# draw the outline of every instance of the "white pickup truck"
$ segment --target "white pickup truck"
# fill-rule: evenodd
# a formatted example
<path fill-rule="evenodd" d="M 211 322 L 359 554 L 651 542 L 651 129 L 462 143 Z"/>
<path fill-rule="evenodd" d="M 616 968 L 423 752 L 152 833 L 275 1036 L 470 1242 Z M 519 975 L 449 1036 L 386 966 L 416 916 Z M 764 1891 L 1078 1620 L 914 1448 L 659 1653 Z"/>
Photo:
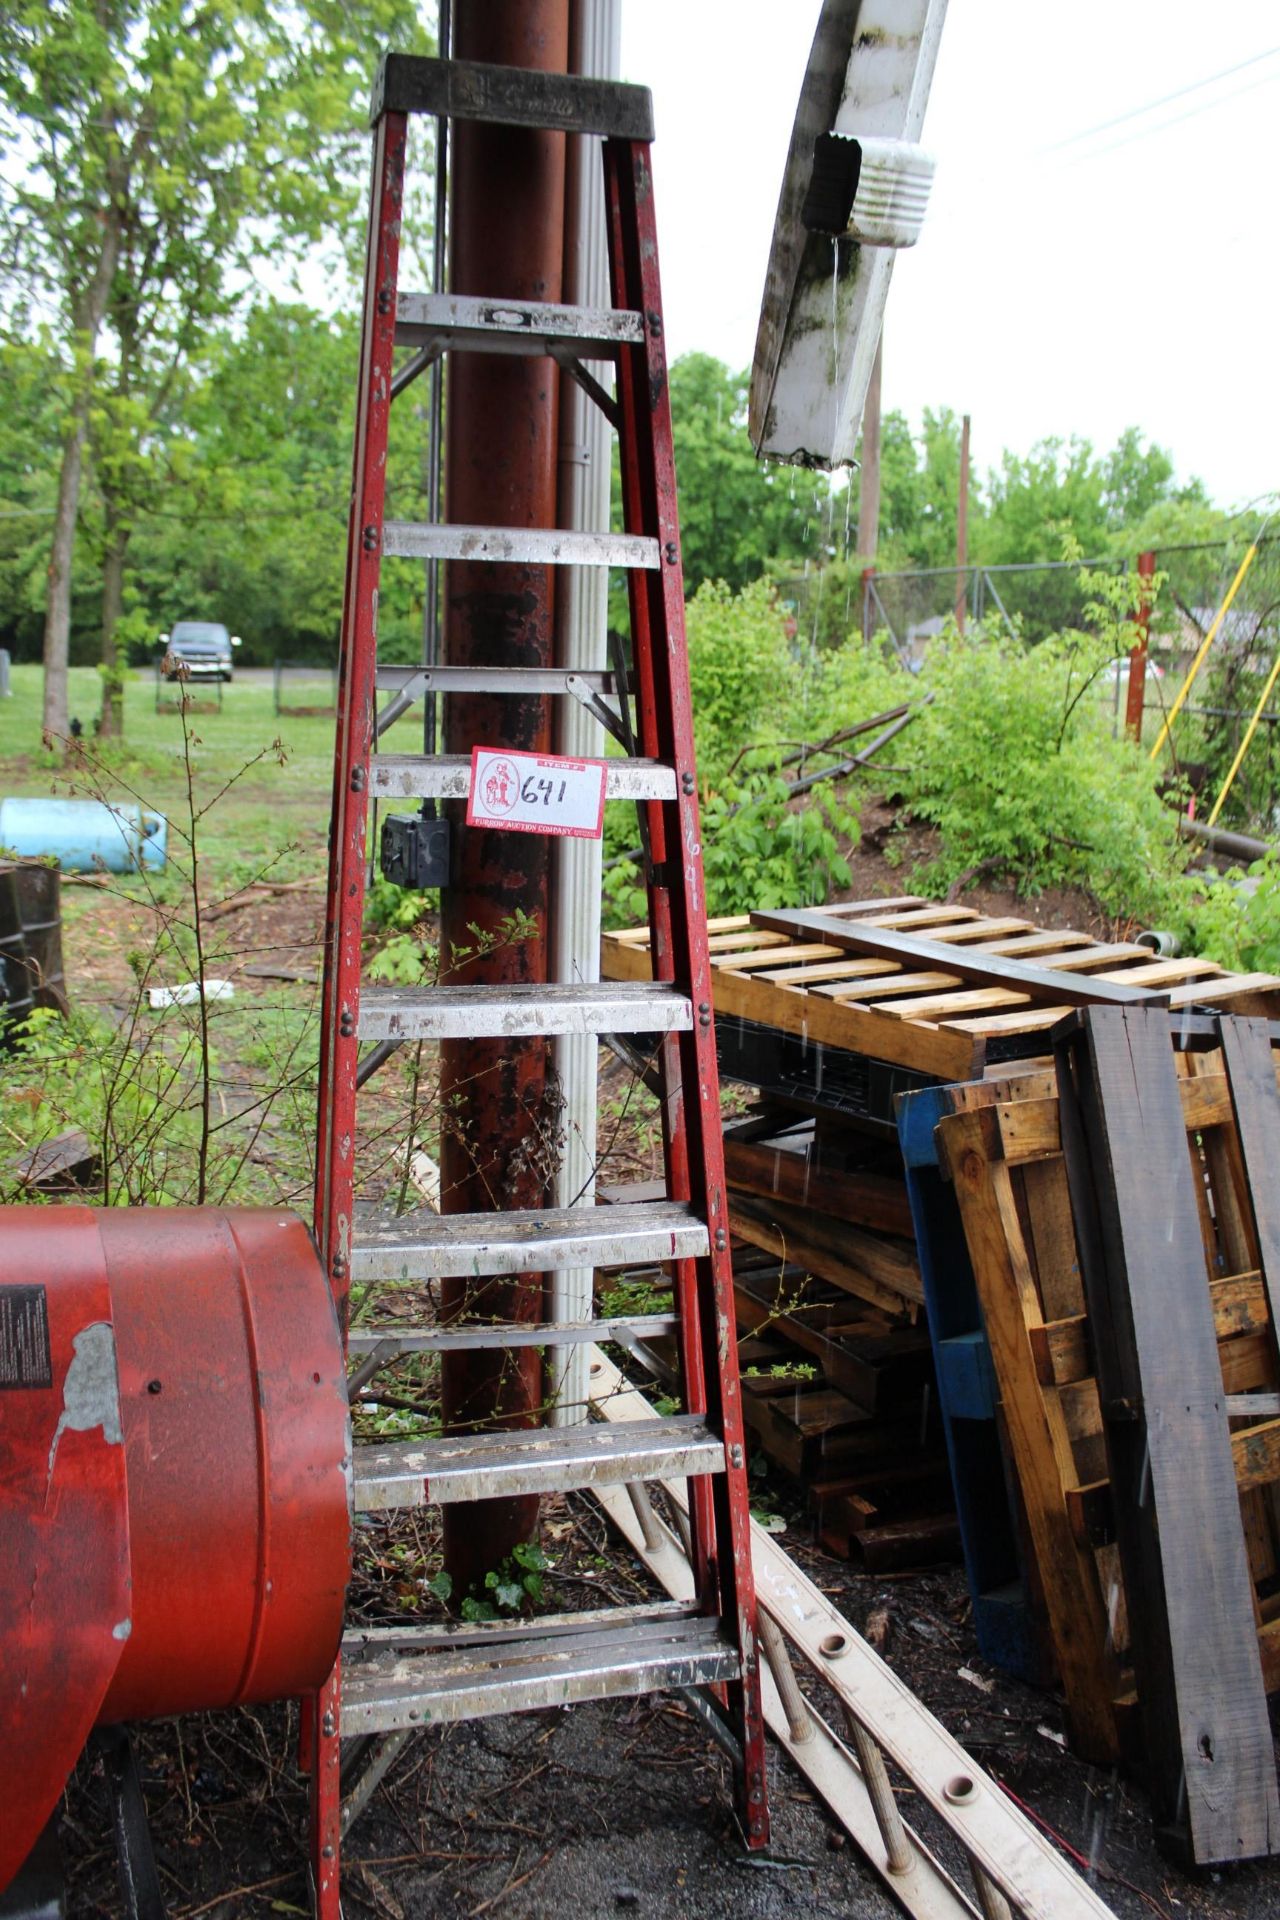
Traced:
<path fill-rule="evenodd" d="M 233 676 L 233 649 L 241 645 L 240 637 L 230 635 L 224 624 L 204 621 L 180 621 L 175 624 L 171 634 L 160 636 L 164 654 L 162 670 L 167 681 L 182 677 L 216 679 L 231 683 Z"/>

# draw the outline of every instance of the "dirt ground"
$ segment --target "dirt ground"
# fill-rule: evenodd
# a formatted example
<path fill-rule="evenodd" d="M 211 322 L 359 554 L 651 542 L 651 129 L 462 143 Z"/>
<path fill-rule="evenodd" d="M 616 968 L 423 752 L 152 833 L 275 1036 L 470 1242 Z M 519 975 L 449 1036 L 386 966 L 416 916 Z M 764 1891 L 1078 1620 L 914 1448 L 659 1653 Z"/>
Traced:
<path fill-rule="evenodd" d="M 680 1701 L 665 1697 L 466 1724 L 417 1736 L 347 1840 L 344 1912 L 392 1919 L 541 1920 L 634 1913 L 650 1920 L 781 1920 L 790 1916 L 887 1916 L 900 1911 L 820 1801 L 776 1750 L 772 1762 L 773 1844 L 765 1860 L 747 1857 L 733 1822 L 726 1763 Z M 963 1574 L 952 1565 L 891 1579 L 859 1573 L 814 1543 L 801 1489 L 774 1470 L 768 1492 L 787 1526 L 779 1541 L 857 1628 L 874 1619 L 886 1659 L 931 1711 L 1082 1866 L 1115 1914 L 1174 1920 L 1280 1920 L 1280 1862 L 1191 1877 L 1169 1866 L 1155 1850 L 1141 1787 L 1078 1764 L 1062 1743 L 1060 1702 L 997 1673 L 978 1657 Z M 282 1706 L 159 1724 L 138 1734 L 143 1781 L 172 1920 L 306 1913 L 303 1786 L 294 1764 L 295 1713 Z M 545 1503 L 544 1537 L 555 1563 L 546 1601 L 555 1611 L 641 1597 L 648 1577 L 584 1496 Z M 294 975 L 300 997 L 315 985 L 323 894 L 304 888 L 256 895 L 235 913 L 238 992 L 266 990 L 259 967 Z M 76 1920 L 106 1920 L 122 1913 L 101 1763 L 87 1753 L 66 1795 L 61 1833 Z M 131 981 L 118 915 L 105 900 L 78 911 L 68 945 L 73 988 L 102 1005 L 128 998 Z M 355 1608 L 393 1621 L 431 1610 L 421 1584 L 391 1553 L 399 1537 L 381 1526 L 363 1531 Z M 1113 930 L 1085 894 L 1047 893 L 1028 901 L 980 884 L 965 903 L 1103 935 Z M 848 898 L 910 891 L 903 871 L 884 862 L 888 814 L 868 805 Z M 653 1168 L 654 1134 L 619 1125 L 607 1177 L 634 1181 Z M 903 1782 L 898 1782 L 902 1808 L 962 1880 L 963 1861 Z M 415 1534 L 412 1545 L 422 1561 L 434 1543 Z"/>

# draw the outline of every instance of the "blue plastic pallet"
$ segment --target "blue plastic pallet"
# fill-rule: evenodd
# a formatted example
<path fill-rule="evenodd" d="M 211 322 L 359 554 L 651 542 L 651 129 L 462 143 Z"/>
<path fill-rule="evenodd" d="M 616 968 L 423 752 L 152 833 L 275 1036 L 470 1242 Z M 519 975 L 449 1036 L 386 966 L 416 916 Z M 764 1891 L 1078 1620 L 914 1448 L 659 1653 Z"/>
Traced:
<path fill-rule="evenodd" d="M 939 1168 L 935 1128 L 953 1109 L 946 1086 L 933 1086 L 897 1097 L 896 1113 L 936 1371 L 938 1394 L 978 1643 L 985 1660 L 1037 1686 L 1051 1681 L 1046 1654 L 1036 1633 L 996 1415 L 998 1391 L 957 1200 Z"/>

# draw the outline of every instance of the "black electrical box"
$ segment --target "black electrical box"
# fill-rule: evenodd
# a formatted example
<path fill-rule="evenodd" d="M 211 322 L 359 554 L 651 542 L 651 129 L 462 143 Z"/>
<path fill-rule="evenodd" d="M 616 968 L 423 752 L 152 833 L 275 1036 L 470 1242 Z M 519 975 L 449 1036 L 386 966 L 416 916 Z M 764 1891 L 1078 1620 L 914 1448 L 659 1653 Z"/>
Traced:
<path fill-rule="evenodd" d="M 380 861 L 383 878 L 391 884 L 417 890 L 439 889 L 448 886 L 450 877 L 450 825 L 446 817 L 427 817 L 416 815 L 388 815 L 381 826 Z"/>

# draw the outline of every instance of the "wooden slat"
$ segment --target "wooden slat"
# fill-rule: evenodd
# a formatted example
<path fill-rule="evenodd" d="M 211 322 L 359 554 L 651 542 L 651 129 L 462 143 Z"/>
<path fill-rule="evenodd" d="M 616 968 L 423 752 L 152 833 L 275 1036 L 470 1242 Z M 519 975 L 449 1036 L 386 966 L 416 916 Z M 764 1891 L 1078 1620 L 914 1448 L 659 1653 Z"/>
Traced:
<path fill-rule="evenodd" d="M 943 1030 L 949 1033 L 972 1035 L 975 1040 L 994 1035 L 1008 1035 L 1046 1031 L 1061 1021 L 1067 1009 L 1061 1006 L 1030 1008 L 1020 1012 L 996 1013 L 956 1019 L 946 1022 Z"/>
<path fill-rule="evenodd" d="M 1280 1846 L 1280 1801 L 1254 1621 L 1252 1584 L 1237 1502 L 1235 1464 L 1221 1404 L 1221 1377 L 1167 1016 L 1148 1007 L 1092 1007 L 1063 1053 L 1060 1075 L 1064 1145 L 1077 1223 L 1083 1223 L 1080 1248 L 1107 1432 L 1107 1449 L 1132 1630 L 1132 1644 L 1153 1806 L 1158 1827 L 1199 1864 L 1263 1856 Z"/>
<path fill-rule="evenodd" d="M 730 1194 L 730 1229 L 740 1238 L 794 1263 L 893 1317 L 915 1319 L 923 1296 L 918 1269 L 911 1257 L 838 1221 L 823 1222 L 820 1217 L 783 1204 Z"/>
<path fill-rule="evenodd" d="M 735 964 L 728 956 L 747 951 L 753 954 L 760 953 L 762 965 L 766 953 L 780 946 L 786 947 L 791 944 L 784 935 L 765 935 L 759 929 L 749 928 L 709 936 L 708 947 L 717 964 Z"/>
<path fill-rule="evenodd" d="M 1008 1167 L 999 1159 L 998 1133 L 992 1109 L 945 1117 L 937 1130 L 943 1162 L 955 1185 L 1001 1394 L 1003 1413 L 1041 1578 L 1055 1661 L 1064 1687 L 1074 1744 L 1083 1757 L 1110 1765 L 1119 1753 L 1113 1701 L 1119 1676 L 1109 1648 L 1107 1622 L 1090 1553 L 1074 1536 L 1065 1492 L 1080 1480 L 1065 1405 L 1055 1392 L 1041 1390 L 1026 1362 L 1030 1332 L 1044 1321 L 1021 1232 Z"/>
<path fill-rule="evenodd" d="M 955 990 L 906 999 L 889 999 L 881 1003 L 880 1010 L 900 1019 L 919 1018 L 946 1019 L 956 1014 L 987 1008 L 1026 1005 L 1028 998 L 1027 994 L 998 987 L 987 987 Z"/>
<path fill-rule="evenodd" d="M 780 938 L 774 938 L 761 947 L 751 943 L 749 950 L 725 954 L 720 948 L 713 949 L 715 965 L 721 969 L 744 971 L 778 967 L 780 955 L 777 950 L 779 946 L 783 947 L 787 966 L 794 967 L 798 962 L 828 959 L 837 955 L 839 950 L 828 945 L 816 944 L 798 945 Z M 740 936 L 726 936 L 733 940 Z"/>
<path fill-rule="evenodd" d="M 1280 1335 L 1280 1168 L 1276 1159 L 1280 1140 L 1280 1089 L 1277 1085 L 1276 1065 L 1265 1021 L 1239 1018 L 1221 1022 L 1222 1050 L 1241 1160 L 1250 1195 L 1260 1268 L 1274 1338 Z"/>
<path fill-rule="evenodd" d="M 926 992 L 934 988 L 958 989 L 960 984 L 955 976 L 937 972 L 907 974 L 896 968 L 882 970 L 879 974 L 850 984 L 837 983 L 818 987 L 816 992 L 843 1002 L 851 1000 L 866 1002 L 882 997 Z"/>
<path fill-rule="evenodd" d="M 1276 997 L 1280 992 L 1280 977 L 1260 972 L 1238 975 L 1230 974 L 1211 982 L 1174 988 L 1169 994 L 1169 1004 L 1176 1007 L 1193 1005 L 1198 1002 L 1215 1003 L 1240 1002 L 1239 1013 L 1276 1016 Z"/>
<path fill-rule="evenodd" d="M 862 925 L 837 922 L 822 913 L 807 911 L 782 913 L 770 910 L 752 914 L 753 924 L 800 938 L 822 940 L 873 956 L 952 972 L 978 986 L 1012 987 L 1025 992 L 1032 1000 L 1068 1006 L 1100 1003 L 1128 1006 L 1140 996 L 1145 1004 L 1165 1003 L 1108 982 L 1082 981 L 1004 957 L 996 958 L 906 934 L 880 931 Z"/>
<path fill-rule="evenodd" d="M 1260 1274 L 1252 1272 L 1208 1282 L 1225 1390 L 1240 1391 L 1241 1368 L 1256 1367 L 1262 1348 L 1259 1343 L 1270 1323 Z M 1044 1385 L 1062 1385 L 1092 1376 L 1094 1367 L 1086 1314 L 1079 1314 L 1046 1324 L 1031 1333 L 1031 1346 L 1038 1377 Z M 1234 1337 L 1243 1336 L 1250 1343 L 1245 1351 L 1236 1351 L 1241 1343 Z"/>
<path fill-rule="evenodd" d="M 904 1181 L 862 1171 L 847 1171 L 825 1164 L 814 1146 L 807 1152 L 790 1151 L 758 1142 L 740 1142 L 727 1133 L 724 1142 L 726 1178 L 732 1188 L 805 1206 L 830 1217 L 911 1239 L 913 1227 Z"/>

